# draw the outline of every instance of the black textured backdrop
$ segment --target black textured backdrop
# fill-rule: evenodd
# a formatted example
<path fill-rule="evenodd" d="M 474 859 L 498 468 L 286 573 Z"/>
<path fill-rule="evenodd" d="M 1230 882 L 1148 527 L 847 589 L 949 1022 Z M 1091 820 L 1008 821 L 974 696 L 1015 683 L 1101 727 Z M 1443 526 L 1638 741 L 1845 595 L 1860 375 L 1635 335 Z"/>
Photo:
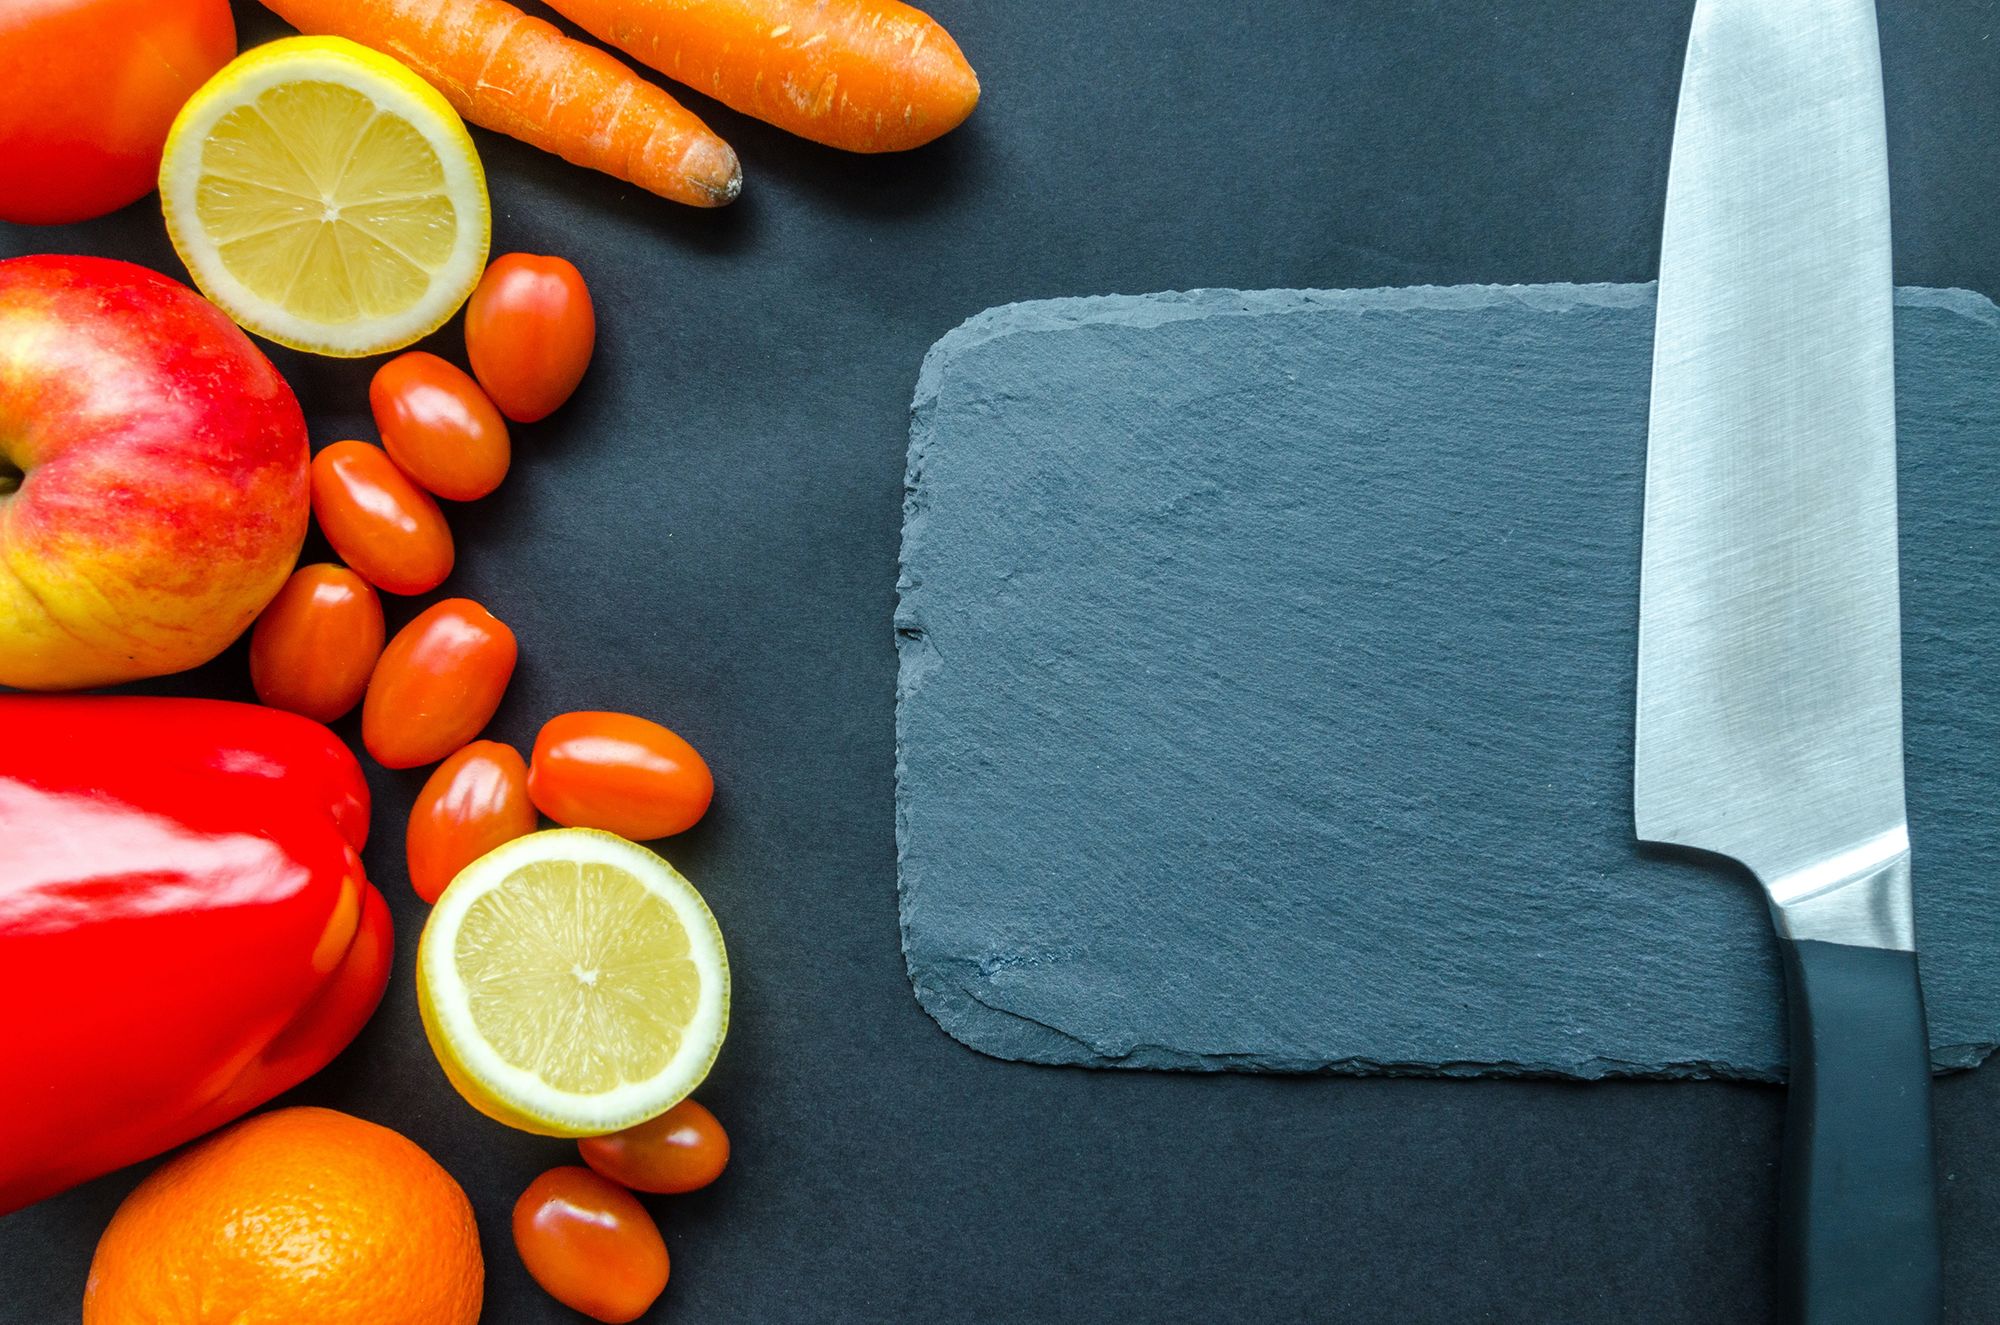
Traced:
<path fill-rule="evenodd" d="M 746 193 L 730 211 L 699 215 L 482 132 L 499 251 L 569 255 L 594 282 L 602 337 L 594 371 L 566 411 L 518 434 L 516 470 L 498 495 L 455 516 L 462 565 L 447 588 L 483 599 L 520 633 L 524 661 L 492 734 L 525 744 L 545 715 L 576 706 L 630 707 L 665 719 L 705 751 L 722 787 L 714 813 L 667 852 L 704 888 L 729 937 L 738 985 L 732 1036 L 703 1097 L 733 1132 L 733 1168 L 710 1192 L 654 1202 L 674 1254 L 675 1277 L 653 1319 L 687 1321 L 1750 1321 L 1769 1315 L 1781 1093 L 1761 1087 L 1180 1076 L 1036 1068 L 984 1059 L 947 1039 L 911 998 L 897 941 L 892 824 L 892 610 L 907 407 L 922 351 L 971 312 L 1018 298 L 1179 288 L 1650 279 L 1689 0 L 1653 5 L 1583 0 L 1353 0 L 1235 5 L 1198 0 L 935 0 L 985 82 L 985 103 L 962 132 L 906 158 L 856 159 L 804 144 L 690 97 L 745 158 Z M 2000 291 L 2000 11 L 1992 0 L 1884 0 L 1900 283 Z M 422 1045 L 408 976 L 423 909 L 402 878 L 400 824 L 422 775 L 374 772 L 378 831 L 367 862 L 397 911 L 399 960 L 386 1005 L 346 1056 L 288 1098 L 350 1110 L 406 1131 L 460 1178 L 480 1211 L 494 1323 L 579 1320 L 541 1295 L 512 1254 L 506 1214 L 527 1180 L 574 1151 L 489 1124 L 456 1099 Z M 2000 1320 L 1999 1076 L 1991 1068 L 1941 1082 L 1938 1103 L 1951 1319 Z M 74 1321 L 90 1249 L 137 1168 L 0 1220 L 0 1321 Z M 100 222 L 47 232 L 0 226 L 0 256 L 50 249 L 110 254 L 180 273 L 150 199 Z M 365 433 L 367 364 L 277 354 L 321 441 Z M 245 696 L 242 650 L 160 691 Z M 246 43 L 284 30 L 247 3 L 238 9 Z M 455 323 L 436 346 L 461 358 Z"/>

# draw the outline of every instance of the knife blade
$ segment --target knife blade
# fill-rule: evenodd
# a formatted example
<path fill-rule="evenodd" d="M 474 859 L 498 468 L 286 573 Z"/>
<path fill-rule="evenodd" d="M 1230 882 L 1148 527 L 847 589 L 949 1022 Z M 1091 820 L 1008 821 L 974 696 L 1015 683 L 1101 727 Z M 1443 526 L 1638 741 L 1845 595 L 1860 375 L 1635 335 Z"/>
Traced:
<path fill-rule="evenodd" d="M 1889 189 L 1880 53 L 1873 0 L 1699 0 L 1694 14 L 1674 133 L 1663 234 L 1648 444 L 1640 606 L 1634 804 L 1638 837 L 1724 855 L 1746 866 L 1764 887 L 1784 954 L 1793 1064 L 1783 1184 L 1784 1281 L 1793 1317 L 1811 1322 L 1936 1320 L 1940 1306 L 1928 1054 L 1916 960 L 1903 780 Z"/>

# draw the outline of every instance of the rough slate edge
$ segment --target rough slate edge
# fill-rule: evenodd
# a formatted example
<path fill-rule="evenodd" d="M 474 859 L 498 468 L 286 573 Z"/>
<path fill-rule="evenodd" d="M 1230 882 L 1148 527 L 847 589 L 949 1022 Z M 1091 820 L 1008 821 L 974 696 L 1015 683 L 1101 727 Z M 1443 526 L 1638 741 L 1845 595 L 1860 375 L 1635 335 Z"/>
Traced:
<path fill-rule="evenodd" d="M 1651 306 L 1655 284 L 1549 284 L 1526 286 L 1423 286 L 1349 290 L 1198 290 L 1152 294 L 1072 297 L 1002 305 L 976 314 L 938 340 L 925 355 L 913 399 L 895 624 L 898 655 L 896 795 L 899 919 L 908 975 L 919 1004 L 949 1036 L 977 1052 L 1006 1060 L 1059 1066 L 1439 1077 L 1534 1077 L 1591 1080 L 1626 1078 L 1777 1080 L 1775 1075 L 1714 1061 L 1638 1065 L 1604 1056 L 1582 1059 L 1559 1070 L 1504 1061 L 1400 1062 L 1361 1057 L 1285 1060 L 1266 1054 L 1187 1053 L 1158 1045 L 1115 1062 L 1064 1029 L 985 1002 L 972 988 L 945 983 L 918 969 L 909 944 L 912 887 L 902 871 L 907 842 L 903 698 L 921 683 L 936 661 L 913 602 L 917 586 L 907 573 L 911 537 L 929 518 L 919 492 L 940 385 L 953 356 L 1006 336 L 1092 325 L 1145 327 L 1214 316 L 1260 317 L 1337 309 L 1352 312 L 1489 308 L 1507 304 L 1558 314 L 1583 306 L 1626 308 Z M 1971 290 L 1898 287 L 1898 307 L 1943 308 L 1991 326 L 2000 326 L 2000 306 Z M 1996 1050 L 1993 1044 L 1932 1045 L 1934 1070 L 1941 1073 L 1975 1068 Z"/>

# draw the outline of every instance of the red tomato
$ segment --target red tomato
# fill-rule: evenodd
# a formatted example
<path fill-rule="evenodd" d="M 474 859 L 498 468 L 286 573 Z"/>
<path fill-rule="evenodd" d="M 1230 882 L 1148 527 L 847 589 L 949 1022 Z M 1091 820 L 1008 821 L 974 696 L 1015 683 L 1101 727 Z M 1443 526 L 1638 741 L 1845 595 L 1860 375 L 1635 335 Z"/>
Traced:
<path fill-rule="evenodd" d="M 549 720 L 539 732 L 531 755 L 529 794 L 542 813 L 564 826 L 598 828 L 639 842 L 678 833 L 694 825 L 705 812 L 713 796 L 713 776 L 699 754 L 683 739 L 662 725 L 628 714 L 586 711 L 563 714 Z"/>
<path fill-rule="evenodd" d="M 584 279 L 572 264 L 560 258 L 514 253 L 493 260 L 468 302 L 465 326 L 466 347 L 475 377 L 501 411 L 515 422 L 532 422 L 546 417 L 566 401 L 580 381 L 592 356 L 595 334 L 594 310 Z"/>
<path fill-rule="evenodd" d="M 649 1309 L 667 1285 L 670 1269 L 667 1247 L 652 1217 L 632 1194 L 586 1168 L 565 1165 L 546 1172 L 529 1185 L 513 1209 L 512 1226 L 517 1251 L 531 1276 L 556 1300 L 601 1322 L 632 1322 Z"/>
<path fill-rule="evenodd" d="M 475 741 L 450 756 L 432 773 L 416 799 L 407 828 L 406 843 L 409 879 L 418 895 L 432 904 L 463 867 L 498 846 L 536 830 L 538 819 L 527 793 L 527 765 L 515 748 L 497 741 Z"/>
<path fill-rule="evenodd" d="M 13 0 L 0 9 L 0 221 L 41 224 L 72 222 L 99 216 L 133 201 L 155 188 L 164 143 L 172 120 L 188 97 L 236 53 L 236 38 L 229 0 Z"/>
<path fill-rule="evenodd" d="M 331 564 L 315 564 L 297 569 L 260 616 L 253 629 L 249 657 L 252 685 L 262 703 L 330 723 L 348 713 L 361 699 L 383 647 L 385 628 L 380 600 L 374 589 L 352 570 Z"/>
<path fill-rule="evenodd" d="M 597 1173 L 628 1188 L 645 1192 L 675 1194 L 697 1190 L 715 1181 L 727 1165 L 730 1151 L 728 1136 L 712 1112 L 690 1098 L 649 1121 L 617 1133 L 580 1139 L 578 1148 L 585 1162 Z"/>
<path fill-rule="evenodd" d="M 421 594 L 438 586 L 451 573 L 455 555 L 451 533 L 435 501 L 401 472 L 382 449 L 357 440 L 331 443 L 312 459 L 310 474 L 311 506 L 323 532 L 340 557 L 377 588 L 399 595 Z"/>
<path fill-rule="evenodd" d="M 382 654 L 368 685 L 362 712 L 363 743 L 373 757 L 387 768 L 408 768 L 440 760 L 474 739 L 490 720 L 500 702 L 517 660 L 517 643 L 511 630 L 472 599 L 444 599 L 420 614 L 394 636 Z"/>
<path fill-rule="evenodd" d="M 506 423 L 478 384 L 457 367 L 434 355 L 415 350 L 388 361 L 376 372 L 369 389 L 370 406 L 385 449 L 400 469 L 435 496 L 465 502 L 486 496 L 499 486 L 510 466 L 510 445 Z"/>

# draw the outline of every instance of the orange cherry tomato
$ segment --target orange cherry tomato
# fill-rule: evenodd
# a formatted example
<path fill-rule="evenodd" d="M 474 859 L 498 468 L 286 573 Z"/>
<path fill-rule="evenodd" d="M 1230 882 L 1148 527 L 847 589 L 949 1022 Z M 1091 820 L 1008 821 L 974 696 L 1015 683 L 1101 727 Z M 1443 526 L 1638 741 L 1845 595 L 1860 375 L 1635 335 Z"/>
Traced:
<path fill-rule="evenodd" d="M 406 832 L 408 871 L 413 889 L 427 902 L 433 903 L 462 868 L 494 848 L 536 830 L 538 819 L 527 793 L 527 765 L 518 752 L 504 743 L 480 740 L 465 746 L 441 763 L 425 783 L 413 807 Z"/>
<path fill-rule="evenodd" d="M 101 215 L 140 198 L 155 187 L 168 128 L 186 100 L 236 53 L 236 29 L 226 0 L 9 0 L 0 8 L 0 208 L 0 221 L 37 224 L 67 223 Z M 41 242 L 25 240 L 20 251 L 30 251 Z"/>
<path fill-rule="evenodd" d="M 399 469 L 434 495 L 459 502 L 485 497 L 500 485 L 510 465 L 510 445 L 506 422 L 476 382 L 457 367 L 432 354 L 414 350 L 388 361 L 374 374 L 369 391 L 371 410 L 384 447 Z"/>
<path fill-rule="evenodd" d="M 407 477 L 380 448 L 351 439 L 328 445 L 313 458 L 310 473 L 311 506 L 323 532 L 341 558 L 378 589 L 398 595 L 422 594 L 438 586 L 449 575 L 455 559 L 451 533 L 435 501 Z"/>
<path fill-rule="evenodd" d="M 441 760 L 475 738 L 491 719 L 505 692 L 517 659 L 517 643 L 511 630 L 474 600 L 457 598 L 442 600 L 414 618 L 389 642 L 374 670 L 363 702 L 362 731 L 364 747 L 385 768 L 408 768 Z"/>
<path fill-rule="evenodd" d="M 560 258 L 513 253 L 492 261 L 467 304 L 465 327 L 467 352 L 475 377 L 504 415 L 517 422 L 533 422 L 549 415 L 569 398 L 582 378 L 594 349 L 595 323 L 593 304 L 582 276 L 572 264 Z"/>
<path fill-rule="evenodd" d="M 517 1252 L 532 1277 L 556 1300 L 597 1320 L 614 1324 L 636 1320 L 650 1308 L 667 1285 L 670 1269 L 668 1250 L 653 1218 L 631 1193 L 584 1167 L 566 1166 L 547 1171 L 532 1182 L 514 1206 L 512 1225 Z"/>
<path fill-rule="evenodd" d="M 709 807 L 714 784 L 708 765 L 684 739 L 658 723 L 623 713 L 581 711 L 551 718 L 539 732 L 532 751 L 529 779 L 530 796 L 542 813 L 564 826 L 598 828 L 639 842 L 678 833 L 694 825 Z"/>
<path fill-rule="evenodd" d="M 385 628 L 380 600 L 374 589 L 351 569 L 329 564 L 314 564 L 297 569 L 261 614 L 252 631 L 249 661 L 253 689 L 264 704 L 330 723 L 348 713 L 361 699 L 383 647 Z"/>
<path fill-rule="evenodd" d="M 690 1098 L 649 1121 L 613 1134 L 580 1139 L 578 1148 L 585 1162 L 597 1173 L 630 1189 L 655 1193 L 678 1194 L 696 1190 L 716 1181 L 728 1163 L 730 1148 L 727 1134 L 711 1112 Z"/>

